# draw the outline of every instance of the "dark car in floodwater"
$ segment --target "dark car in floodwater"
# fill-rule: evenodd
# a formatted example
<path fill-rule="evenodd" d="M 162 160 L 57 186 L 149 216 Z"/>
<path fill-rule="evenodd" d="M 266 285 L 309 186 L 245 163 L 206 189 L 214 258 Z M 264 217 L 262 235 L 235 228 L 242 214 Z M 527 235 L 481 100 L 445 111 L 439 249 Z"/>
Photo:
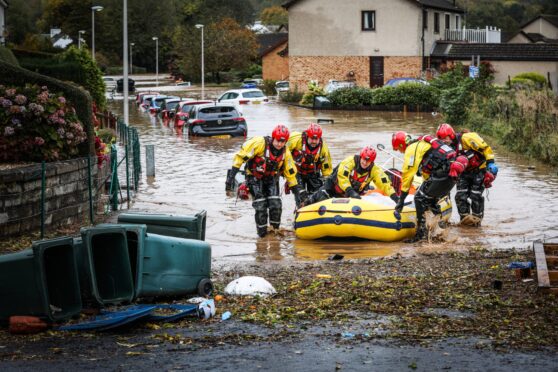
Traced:
<path fill-rule="evenodd" d="M 224 137 L 246 137 L 247 133 L 247 124 L 241 113 L 234 104 L 218 103 L 210 103 L 212 104 L 197 105 L 192 107 L 188 115 L 188 119 L 187 123 L 189 136 L 202 136 L 207 137 L 211 136 Z"/>

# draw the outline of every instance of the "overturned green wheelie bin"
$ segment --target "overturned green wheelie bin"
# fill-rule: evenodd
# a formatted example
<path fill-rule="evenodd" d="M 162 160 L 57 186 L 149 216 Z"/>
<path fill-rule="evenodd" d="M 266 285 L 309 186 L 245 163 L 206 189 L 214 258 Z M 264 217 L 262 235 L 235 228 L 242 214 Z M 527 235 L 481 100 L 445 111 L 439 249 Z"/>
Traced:
<path fill-rule="evenodd" d="M 150 233 L 181 238 L 201 240 L 205 240 L 206 222 L 207 212 L 203 210 L 193 216 L 165 214 L 131 213 L 123 213 L 118 216 L 118 223 L 127 224 L 143 224 L 147 226 L 147 232 Z"/>
<path fill-rule="evenodd" d="M 203 296 L 211 295 L 214 286 L 210 280 L 211 266 L 211 246 L 206 242 L 194 239 L 187 239 L 148 233 L 149 228 L 145 225 L 125 224 L 117 224 L 115 225 L 99 225 L 99 227 L 106 226 L 117 226 L 126 230 L 128 249 L 128 254 L 134 282 L 136 298 L 144 297 L 176 296 L 196 293 Z"/>
<path fill-rule="evenodd" d="M 66 237 L 33 242 L 32 248 L 19 252 L 0 256 L 0 321 L 5 322 L 11 315 L 26 315 L 40 317 L 51 322 L 62 321 L 80 313 L 82 306 L 77 268 L 74 256 L 73 241 L 72 237 Z"/>
<path fill-rule="evenodd" d="M 79 274 L 80 284 L 83 302 L 87 304 L 104 306 L 106 305 L 123 303 L 132 301 L 135 296 L 134 285 L 128 252 L 127 234 L 126 230 L 115 225 L 81 228 L 81 238 L 74 239 L 74 245 Z"/>

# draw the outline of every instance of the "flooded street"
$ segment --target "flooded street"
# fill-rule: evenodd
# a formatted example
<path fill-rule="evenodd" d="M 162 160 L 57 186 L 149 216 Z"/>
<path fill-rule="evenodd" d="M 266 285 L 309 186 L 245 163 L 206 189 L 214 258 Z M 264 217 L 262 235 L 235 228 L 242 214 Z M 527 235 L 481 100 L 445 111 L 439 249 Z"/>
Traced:
<path fill-rule="evenodd" d="M 444 250 L 468 246 L 482 245 L 493 249 L 530 247 L 531 240 L 558 235 L 558 222 L 555 216 L 558 212 L 558 179 L 556 172 L 540 163 L 530 162 L 493 145 L 500 172 L 485 202 L 485 217 L 481 229 L 450 226 L 448 243 L 413 245 L 401 243 L 386 243 L 363 241 L 305 241 L 296 239 L 292 228 L 295 206 L 293 194 L 283 196 L 282 234 L 261 239 L 257 237 L 251 201 L 236 200 L 225 196 L 224 185 L 227 170 L 231 167 L 234 154 L 244 142 L 244 138 L 230 139 L 198 138 L 190 139 L 186 133 L 180 133 L 138 110 L 132 102 L 130 108 L 130 123 L 138 128 L 142 149 L 142 163 L 145 171 L 145 145 L 155 144 L 156 176 L 150 180 L 143 176 L 132 211 L 146 211 L 154 213 L 193 214 L 205 208 L 208 216 L 206 238 L 212 246 L 213 258 L 224 261 L 247 260 L 263 261 L 291 259 L 302 260 L 323 259 L 335 253 L 354 258 L 377 257 L 398 253 L 407 254 L 415 251 Z M 334 166 L 347 156 L 354 154 L 365 145 L 383 144 L 391 149 L 391 133 L 397 130 L 405 130 L 412 134 L 434 133 L 442 117 L 427 113 L 407 113 L 324 111 L 315 111 L 272 103 L 242 107 L 249 128 L 248 137 L 268 135 L 276 124 L 285 124 L 292 131 L 301 131 L 319 118 L 333 119 L 335 124 L 323 124 L 324 138 L 329 145 Z M 122 112 L 122 101 L 111 101 L 108 107 L 119 116 Z M 377 164 L 392 165 L 387 154 L 378 151 Z M 459 220 L 454 207 L 452 222 Z M 396 167 L 400 169 L 402 164 L 396 162 Z"/>

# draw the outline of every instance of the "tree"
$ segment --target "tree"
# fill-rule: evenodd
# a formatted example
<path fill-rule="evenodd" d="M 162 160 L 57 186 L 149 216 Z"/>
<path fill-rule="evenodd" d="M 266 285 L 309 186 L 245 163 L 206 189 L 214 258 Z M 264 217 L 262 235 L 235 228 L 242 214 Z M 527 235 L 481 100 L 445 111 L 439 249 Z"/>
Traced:
<path fill-rule="evenodd" d="M 260 17 L 262 24 L 267 25 L 275 25 L 279 26 L 288 24 L 288 12 L 283 8 L 279 6 L 275 6 L 266 8 L 261 12 Z"/>
<path fill-rule="evenodd" d="M 254 23 L 255 14 L 254 9 L 249 0 L 189 0 L 183 2 L 182 10 L 183 22 L 188 25 L 194 25 L 198 23 L 205 24 L 214 23 L 226 18 L 231 18 L 241 25 L 246 25 Z"/>
<path fill-rule="evenodd" d="M 246 69 L 257 56 L 257 43 L 253 32 L 241 26 L 234 19 L 226 18 L 218 22 L 209 24 L 204 31 L 205 52 L 205 72 L 212 74 L 216 82 L 220 84 L 220 77 L 219 73 L 233 69 Z M 176 64 L 180 73 L 184 74 L 187 79 L 197 81 L 200 75 L 201 35 L 200 31 L 192 27 L 178 27 L 173 38 L 174 46 L 174 52 L 177 57 Z"/>

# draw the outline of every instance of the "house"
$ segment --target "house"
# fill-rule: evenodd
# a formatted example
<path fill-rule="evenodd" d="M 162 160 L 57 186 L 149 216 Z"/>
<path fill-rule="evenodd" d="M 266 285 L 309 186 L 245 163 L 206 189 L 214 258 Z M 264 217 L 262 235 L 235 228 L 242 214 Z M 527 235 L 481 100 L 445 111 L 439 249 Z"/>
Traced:
<path fill-rule="evenodd" d="M 278 80 L 286 80 L 289 75 L 288 48 L 288 33 L 282 32 L 283 33 L 264 34 L 258 35 L 258 41 L 260 46 L 259 55 L 262 60 L 262 78 L 265 79 L 280 81 Z"/>
<path fill-rule="evenodd" d="M 51 31 L 47 34 L 42 34 L 40 35 L 50 41 L 55 48 L 65 49 L 75 41 L 66 34 L 62 33 L 62 29 L 53 27 L 49 30 Z"/>
<path fill-rule="evenodd" d="M 0 44 L 3 45 L 5 44 L 7 33 L 7 28 L 5 22 L 6 9 L 8 8 L 8 2 L 5 0 L 0 0 Z"/>
<path fill-rule="evenodd" d="M 507 43 L 558 43 L 558 15 L 540 15 L 521 25 L 521 31 L 511 38 Z"/>
<path fill-rule="evenodd" d="M 360 86 L 370 87 L 381 86 L 389 79 L 399 77 L 419 77 L 429 65 L 429 57 L 436 41 L 447 37 L 450 31 L 461 30 L 464 11 L 449 0 L 354 0 L 350 1 L 328 0 L 291 0 L 282 5 L 289 11 L 289 39 L 288 43 L 289 65 L 289 80 L 292 86 L 306 87 L 309 81 L 315 80 L 324 85 L 329 80 L 354 80 Z"/>

